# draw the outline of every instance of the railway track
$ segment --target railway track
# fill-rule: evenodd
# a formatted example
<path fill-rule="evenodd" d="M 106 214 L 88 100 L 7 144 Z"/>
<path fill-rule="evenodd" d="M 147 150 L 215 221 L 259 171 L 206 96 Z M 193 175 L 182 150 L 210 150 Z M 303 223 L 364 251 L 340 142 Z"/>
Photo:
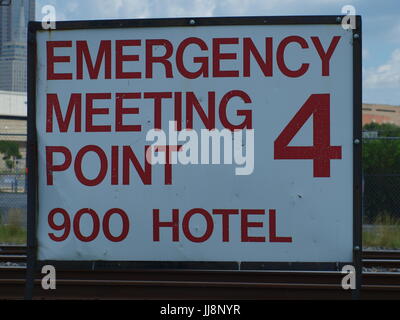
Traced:
<path fill-rule="evenodd" d="M 26 246 L 22 245 L 1 245 L 0 248 L 0 263 L 25 263 L 26 261 L 26 253 L 27 249 Z"/>
<path fill-rule="evenodd" d="M 363 266 L 370 268 L 381 268 L 400 269 L 400 250 L 368 250 L 363 252 Z M 20 245 L 4 245 L 0 247 L 0 262 L 21 263 L 26 263 L 26 246 Z"/>
<path fill-rule="evenodd" d="M 57 270 L 57 290 L 42 290 L 40 282 L 43 275 L 36 274 L 34 299 L 348 299 L 352 298 L 350 290 L 342 290 L 341 281 L 343 276 L 340 272 L 288 271 L 234 271 L 186 270 L 126 270 L 115 271 L 105 270 Z M 400 299 L 400 272 L 364 272 L 362 276 L 362 287 L 361 298 L 366 299 Z M 1 266 L 0 271 L 0 299 L 22 299 L 24 290 L 26 270 L 24 266 Z M 400 251 L 367 251 L 363 253 L 363 266 L 373 267 L 396 268 L 400 265 Z M 26 255 L 26 248 L 22 246 L 0 246 L 0 261 L 22 262 Z"/>
<path fill-rule="evenodd" d="M 341 282 L 343 275 L 339 272 L 326 272 L 264 271 L 260 272 L 238 271 L 193 271 L 171 270 L 161 272 L 153 270 L 139 271 L 101 271 L 63 270 L 57 272 L 56 290 L 42 290 L 40 284 L 41 275 L 37 275 L 35 283 L 34 299 L 41 299 L 184 299 L 327 299 L 352 299 L 351 291 L 342 289 Z M 363 282 L 361 295 L 362 299 L 400 299 L 400 273 L 376 273 L 370 272 L 362 274 Z M 1 267 L 0 272 L 0 299 L 22 299 L 25 285 L 25 267 Z"/>

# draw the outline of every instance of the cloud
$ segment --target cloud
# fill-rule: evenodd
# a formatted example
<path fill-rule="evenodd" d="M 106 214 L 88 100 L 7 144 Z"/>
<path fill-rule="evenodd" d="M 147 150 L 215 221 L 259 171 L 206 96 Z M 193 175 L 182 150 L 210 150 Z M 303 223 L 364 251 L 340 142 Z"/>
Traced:
<path fill-rule="evenodd" d="M 59 12 L 60 16 L 69 20 L 94 19 L 140 18 L 172 17 L 195 16 L 201 16 L 205 17 L 216 16 L 265 15 L 324 14 L 341 14 L 341 9 L 343 5 L 350 4 L 356 4 L 360 0 L 310 0 L 306 1 L 292 0 L 112 0 L 71 0 L 67 1 L 63 0 L 37 0 L 37 5 L 53 4 Z"/>
<path fill-rule="evenodd" d="M 399 57 L 400 53 L 393 48 L 399 48 L 400 40 L 400 24 L 399 20 L 400 0 L 394 0 L 377 1 L 373 0 L 236 0 L 67 0 L 36 0 L 36 19 L 40 21 L 43 16 L 40 11 L 41 7 L 47 4 L 54 5 L 57 11 L 57 20 L 123 19 L 183 17 L 198 16 L 206 17 L 217 16 L 251 16 L 294 15 L 342 15 L 341 9 L 345 5 L 354 5 L 356 13 L 362 15 L 363 23 L 363 58 L 365 70 L 364 75 L 364 95 L 371 101 L 387 101 L 387 103 L 399 104 L 400 99 L 399 80 L 400 69 Z M 385 63 L 385 62 L 392 51 L 392 57 Z"/>
<path fill-rule="evenodd" d="M 388 62 L 376 68 L 370 68 L 365 71 L 364 84 L 366 88 L 400 88 L 400 48 L 396 48 L 393 52 Z"/>
<path fill-rule="evenodd" d="M 147 1 L 133 0 L 125 0 L 103 1 L 90 0 L 84 5 L 95 7 L 95 9 L 91 14 L 90 18 L 95 19 L 106 19 L 131 18 L 145 18 L 149 16 L 149 9 Z"/>
<path fill-rule="evenodd" d="M 370 53 L 368 49 L 367 48 L 363 48 L 362 51 L 362 58 L 363 60 L 367 59 L 370 55 Z"/>
<path fill-rule="evenodd" d="M 398 22 L 392 29 L 389 33 L 390 40 L 391 42 L 400 43 L 400 23 Z"/>
<path fill-rule="evenodd" d="M 85 0 L 84 2 L 75 0 L 63 1 L 52 0 L 51 3 L 56 7 L 57 13 L 61 13 L 59 16 L 69 20 L 104 19 L 117 19 L 140 18 L 174 17 L 193 16 L 212 16 L 216 7 L 217 0 L 194 0 L 190 1 L 184 0 L 171 0 L 167 1 L 155 0 L 112 0 Z M 45 0 L 40 0 L 37 2 L 39 6 L 43 4 Z"/>

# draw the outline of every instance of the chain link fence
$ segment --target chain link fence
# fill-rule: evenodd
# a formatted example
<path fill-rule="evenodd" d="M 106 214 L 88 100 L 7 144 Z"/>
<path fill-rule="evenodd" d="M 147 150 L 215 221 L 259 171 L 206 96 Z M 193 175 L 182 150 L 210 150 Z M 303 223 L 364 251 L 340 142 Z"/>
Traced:
<path fill-rule="evenodd" d="M 400 221 L 400 137 L 387 138 L 386 137 L 364 136 L 363 143 L 363 224 L 372 224 L 378 218 L 383 216 Z M 26 134 L 22 133 L 0 132 L 0 147 L 3 151 L 8 149 L 8 155 L 0 150 L 0 223 L 6 224 L 13 223 L 17 223 L 22 226 L 26 226 L 27 204 L 26 148 Z"/>
<path fill-rule="evenodd" d="M 27 188 L 26 165 L 26 145 L 27 137 L 25 133 L 4 132 L 0 132 L 0 223 L 8 225 L 9 224 L 21 226 L 26 226 L 27 208 Z"/>
<path fill-rule="evenodd" d="M 375 222 L 384 220 L 389 223 L 395 223 L 400 221 L 400 137 L 379 137 L 378 133 L 368 132 L 363 134 L 363 224 L 371 224 Z"/>
<path fill-rule="evenodd" d="M 363 221 L 366 225 L 372 223 L 380 217 L 390 218 L 394 220 L 400 219 L 400 174 L 373 174 L 371 175 L 364 175 L 364 217 Z"/>

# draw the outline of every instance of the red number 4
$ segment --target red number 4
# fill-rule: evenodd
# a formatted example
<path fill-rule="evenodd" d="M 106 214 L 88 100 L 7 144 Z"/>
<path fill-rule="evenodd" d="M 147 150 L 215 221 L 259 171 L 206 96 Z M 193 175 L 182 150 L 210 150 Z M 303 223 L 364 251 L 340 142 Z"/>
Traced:
<path fill-rule="evenodd" d="M 330 94 L 312 94 L 280 134 L 274 143 L 274 159 L 313 159 L 313 177 L 330 177 L 330 159 L 342 159 L 342 150 L 341 146 L 330 146 Z M 313 146 L 288 146 L 291 141 L 297 133 L 311 116 L 313 116 Z"/>

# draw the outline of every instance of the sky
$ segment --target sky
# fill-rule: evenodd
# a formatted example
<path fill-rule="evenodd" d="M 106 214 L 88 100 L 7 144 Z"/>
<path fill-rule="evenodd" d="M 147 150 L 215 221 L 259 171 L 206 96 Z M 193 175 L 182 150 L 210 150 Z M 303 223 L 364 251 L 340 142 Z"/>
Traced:
<path fill-rule="evenodd" d="M 36 19 L 40 21 L 44 14 L 40 11 L 44 5 L 53 5 L 56 10 L 57 20 L 119 19 L 182 17 L 249 16 L 298 15 L 342 15 L 342 6 L 351 5 L 355 8 L 356 14 L 362 16 L 363 50 L 363 102 L 396 105 L 400 105 L 400 0 L 242 0 L 66 0 L 36 0 Z"/>

